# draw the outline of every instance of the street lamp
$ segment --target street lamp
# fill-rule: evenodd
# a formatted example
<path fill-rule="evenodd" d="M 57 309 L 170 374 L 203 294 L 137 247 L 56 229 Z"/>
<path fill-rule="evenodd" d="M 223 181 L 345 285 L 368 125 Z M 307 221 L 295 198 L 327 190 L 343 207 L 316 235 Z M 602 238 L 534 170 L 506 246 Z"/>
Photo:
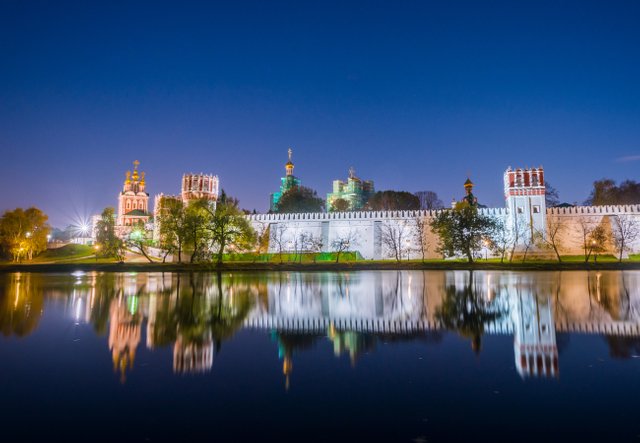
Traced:
<path fill-rule="evenodd" d="M 98 254 L 98 253 L 100 249 L 100 245 L 99 244 L 95 244 L 97 245 L 94 245 L 95 255 L 95 260 L 97 264 Z"/>

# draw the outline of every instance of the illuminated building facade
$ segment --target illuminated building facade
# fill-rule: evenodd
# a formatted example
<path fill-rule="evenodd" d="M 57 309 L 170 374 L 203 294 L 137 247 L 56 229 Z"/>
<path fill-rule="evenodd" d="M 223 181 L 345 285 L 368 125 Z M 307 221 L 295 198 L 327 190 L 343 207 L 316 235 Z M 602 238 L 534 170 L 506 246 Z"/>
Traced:
<path fill-rule="evenodd" d="M 355 175 L 355 170 L 350 167 L 348 181 L 336 180 L 333 181 L 333 192 L 327 194 L 326 203 L 326 209 L 328 213 L 336 210 L 334 204 L 336 200 L 340 199 L 345 200 L 348 204 L 347 211 L 356 211 L 362 209 L 374 193 L 374 182 L 371 180 L 362 180 Z"/>
<path fill-rule="evenodd" d="M 278 203 L 284 193 L 295 187 L 300 186 L 301 181 L 293 175 L 294 167 L 292 160 L 292 149 L 288 149 L 288 160 L 285 166 L 285 177 L 281 177 L 281 183 L 279 191 L 271 194 L 270 199 L 270 212 L 278 212 Z"/>
<path fill-rule="evenodd" d="M 146 187 L 145 172 L 138 172 L 139 161 L 135 159 L 133 172 L 127 171 L 122 191 L 120 193 L 118 199 L 118 207 L 116 227 L 123 233 L 128 233 L 133 226 L 147 223 L 150 217 L 148 206 L 149 195 L 146 191 Z"/>

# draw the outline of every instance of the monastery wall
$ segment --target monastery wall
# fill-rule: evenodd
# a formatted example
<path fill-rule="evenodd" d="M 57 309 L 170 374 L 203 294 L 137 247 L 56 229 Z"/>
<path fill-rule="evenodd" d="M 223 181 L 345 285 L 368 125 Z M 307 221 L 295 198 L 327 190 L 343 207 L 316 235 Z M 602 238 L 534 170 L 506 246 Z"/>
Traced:
<path fill-rule="evenodd" d="M 404 258 L 418 259 L 422 257 L 416 225 L 417 220 L 431 221 L 439 211 L 429 210 L 425 211 L 371 211 L 324 213 L 278 214 L 259 214 L 247 216 L 257 232 L 262 232 L 268 227 L 270 231 L 269 252 L 274 253 L 301 250 L 299 239 L 302 233 L 322 240 L 322 252 L 334 251 L 333 243 L 338 240 L 350 238 L 352 244 L 348 249 L 352 251 L 359 251 L 364 259 L 376 260 L 394 258 L 394 252 L 384 240 L 385 232 L 400 236 L 403 246 Z M 582 223 L 592 226 L 602 225 L 607 233 L 612 236 L 616 216 L 631 217 L 640 225 L 640 205 L 627 205 L 623 206 L 583 206 L 567 208 L 546 208 L 546 227 L 559 222 L 562 226 L 560 233 L 560 252 L 564 255 L 583 255 Z M 515 219 L 507 208 L 480 208 L 480 212 L 500 220 L 507 229 L 514 229 Z M 427 227 L 424 238 L 427 249 L 426 258 L 441 258 L 437 251 L 438 237 Z M 525 220 L 532 220 L 535 228 L 538 223 L 535 214 L 518 214 L 518 224 Z M 640 237 L 629 246 L 633 252 L 640 251 Z M 613 238 L 607 244 L 607 253 L 614 253 Z M 535 252 L 537 248 L 532 248 L 529 252 Z"/>
<path fill-rule="evenodd" d="M 606 246 L 607 253 L 616 254 L 613 242 L 613 235 L 616 217 L 630 218 L 636 222 L 640 229 L 640 205 L 613 205 L 611 206 L 580 206 L 564 208 L 546 208 L 548 226 L 558 223 L 562 226 L 560 233 L 560 253 L 566 255 L 580 255 L 584 254 L 583 245 L 583 224 L 590 229 L 600 225 L 611 238 Z M 631 250 L 635 252 L 640 251 L 640 237 L 629 245 Z"/>
<path fill-rule="evenodd" d="M 351 239 L 349 251 L 358 251 L 364 259 L 375 260 L 394 258 L 394 252 L 384 240 L 385 236 L 395 235 L 403 246 L 403 259 L 409 258 L 414 259 L 422 258 L 419 235 L 416 224 L 418 220 L 425 220 L 427 224 L 423 239 L 427 250 L 424 258 L 441 258 L 436 249 L 439 239 L 428 227 L 428 222 L 434 218 L 439 211 L 435 210 L 419 211 L 371 211 L 287 214 L 257 214 L 248 216 L 250 222 L 257 232 L 263 232 L 268 227 L 270 231 L 269 253 L 277 253 L 281 248 L 284 253 L 299 250 L 299 240 L 302 234 L 309 235 L 316 239 L 322 239 L 322 252 L 334 252 L 334 242 L 344 239 Z M 506 222 L 508 214 L 506 208 L 482 208 L 481 212 Z"/>

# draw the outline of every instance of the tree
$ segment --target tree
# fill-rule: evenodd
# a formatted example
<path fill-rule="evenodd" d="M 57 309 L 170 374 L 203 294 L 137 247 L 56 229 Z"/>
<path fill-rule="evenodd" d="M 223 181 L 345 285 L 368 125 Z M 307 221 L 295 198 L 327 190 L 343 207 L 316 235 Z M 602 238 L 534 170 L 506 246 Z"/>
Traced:
<path fill-rule="evenodd" d="M 613 179 L 604 179 L 594 181 L 592 190 L 589 197 L 584 204 L 596 206 L 607 205 L 621 205 L 636 204 L 640 203 L 640 183 L 630 180 L 622 181 L 618 187 Z"/>
<path fill-rule="evenodd" d="M 96 225 L 96 242 L 103 257 L 113 257 L 120 261 L 124 261 L 124 245 L 121 239 L 116 235 L 115 228 L 116 221 L 114 208 L 110 207 L 106 207 L 103 211 Z"/>
<path fill-rule="evenodd" d="M 322 212 L 324 205 L 324 201 L 318 197 L 316 191 L 304 186 L 294 186 L 283 194 L 278 202 L 278 213 L 309 213 Z"/>
<path fill-rule="evenodd" d="M 478 211 L 476 207 L 464 202 L 457 204 L 454 209 L 442 211 L 435 216 L 431 222 L 431 229 L 439 236 L 440 242 L 439 250 L 444 256 L 449 257 L 460 255 L 466 256 L 469 262 L 473 262 L 475 252 L 479 250 L 484 240 L 493 238 L 500 225 L 495 218 L 485 215 Z"/>
<path fill-rule="evenodd" d="M 258 223 L 258 227 L 256 229 L 256 241 L 255 245 L 256 249 L 256 253 L 254 257 L 254 261 L 260 255 L 264 253 L 268 252 L 270 235 L 270 225 L 265 223 Z"/>
<path fill-rule="evenodd" d="M 282 223 L 277 223 L 272 226 L 270 239 L 272 244 L 275 248 L 279 256 L 280 264 L 283 260 L 282 254 L 286 248 L 286 238 L 285 236 L 288 229 L 286 225 Z"/>
<path fill-rule="evenodd" d="M 544 248 L 552 249 L 556 255 L 558 262 L 562 262 L 560 253 L 563 248 L 561 240 L 566 227 L 563 221 L 560 217 L 547 217 L 547 230 L 543 234 L 541 231 L 537 237 L 539 240 L 539 245 Z"/>
<path fill-rule="evenodd" d="M 185 243 L 191 252 L 190 262 L 193 263 L 200 260 L 204 261 L 210 258 L 211 242 L 209 226 L 211 222 L 212 213 L 210 210 L 212 206 L 212 202 L 206 199 L 194 200 L 186 206 L 186 210 L 184 222 L 185 239 Z"/>
<path fill-rule="evenodd" d="M 429 226 L 429 220 L 424 217 L 418 216 L 414 218 L 414 241 L 418 246 L 417 250 L 420 252 L 423 262 L 425 261 L 426 255 L 430 247 L 428 239 Z"/>
<path fill-rule="evenodd" d="M 29 260 L 42 251 L 46 250 L 47 244 L 47 237 L 50 231 L 50 227 L 47 223 L 48 217 L 38 208 L 32 207 L 25 210 L 21 208 L 17 208 L 12 211 L 6 211 L 0 219 L 0 243 L 4 252 L 10 255 L 14 261 L 19 261 L 25 257 Z"/>
<path fill-rule="evenodd" d="M 359 238 L 357 232 L 352 230 L 350 230 L 335 237 L 331 244 L 332 248 L 336 254 L 336 263 L 338 263 L 340 258 L 341 254 L 347 251 L 352 247 L 358 245 Z"/>
<path fill-rule="evenodd" d="M 163 262 L 165 261 L 166 257 L 169 253 L 177 254 L 178 263 L 182 263 L 182 252 L 189 236 L 188 212 L 186 207 L 181 199 L 164 197 L 160 201 L 160 207 L 157 211 L 158 215 L 156 219 L 159 229 L 159 240 L 158 244 L 159 248 L 165 251 Z"/>
<path fill-rule="evenodd" d="M 153 263 L 153 259 L 149 256 L 148 249 L 152 244 L 150 237 L 150 233 L 145 229 L 144 223 L 140 223 L 135 226 L 131 233 L 128 236 L 126 242 L 126 246 L 141 254 L 151 263 Z"/>
<path fill-rule="evenodd" d="M 590 249 L 594 256 L 594 261 L 597 261 L 598 254 L 606 251 L 608 243 L 609 243 L 610 235 L 607 229 L 601 224 L 593 229 L 589 235 L 589 239 Z"/>
<path fill-rule="evenodd" d="M 640 234 L 640 227 L 636 219 L 628 215 L 618 215 L 613 217 L 612 229 L 615 248 L 619 255 L 619 260 L 621 263 L 624 252 L 629 250 L 632 243 L 637 239 Z"/>
<path fill-rule="evenodd" d="M 558 192 L 549 182 L 545 181 L 544 186 L 545 184 L 545 201 L 546 207 L 552 207 L 558 205 L 560 202 Z"/>
<path fill-rule="evenodd" d="M 592 252 L 592 240 L 591 236 L 595 228 L 594 223 L 592 219 L 588 217 L 579 217 L 578 222 L 579 228 L 582 239 L 582 243 L 585 262 L 586 263 L 589 259 Z"/>
<path fill-rule="evenodd" d="M 222 264 L 224 253 L 230 248 L 237 250 L 245 250 L 250 248 L 255 243 L 256 235 L 254 230 L 243 213 L 238 206 L 238 199 L 227 196 L 223 190 L 214 210 L 209 202 L 200 201 L 199 204 L 209 215 L 206 227 L 210 233 L 210 237 L 215 247 L 217 247 L 216 260 L 218 267 Z"/>
<path fill-rule="evenodd" d="M 425 210 L 435 210 L 444 208 L 443 202 L 439 198 L 437 194 L 433 191 L 420 191 L 415 193 L 416 197 L 418 197 L 420 204 L 420 209 Z"/>
<path fill-rule="evenodd" d="M 512 249 L 517 241 L 517 230 L 507 229 L 502 222 L 498 221 L 495 233 L 492 238 L 483 240 L 484 245 L 491 248 L 496 253 L 500 256 L 500 262 L 504 264 L 504 259 L 508 251 Z"/>
<path fill-rule="evenodd" d="M 339 197 L 332 202 L 331 207 L 331 211 L 334 212 L 344 212 L 349 211 L 350 207 L 350 205 L 348 201 Z"/>
<path fill-rule="evenodd" d="M 385 222 L 380 225 L 380 229 L 381 241 L 389 253 L 400 263 L 408 248 L 407 244 L 411 239 L 411 233 L 409 232 L 408 221 L 406 220 L 398 220 L 390 222 Z"/>
<path fill-rule="evenodd" d="M 315 236 L 311 233 L 302 233 L 302 242 L 304 250 L 311 252 L 313 255 L 313 261 L 315 264 L 317 254 L 321 252 L 324 245 L 322 237 Z"/>
<path fill-rule="evenodd" d="M 399 191 L 387 190 L 377 192 L 372 195 L 366 205 L 367 210 L 379 211 L 398 210 L 420 210 L 420 199 L 415 195 L 405 191 Z"/>

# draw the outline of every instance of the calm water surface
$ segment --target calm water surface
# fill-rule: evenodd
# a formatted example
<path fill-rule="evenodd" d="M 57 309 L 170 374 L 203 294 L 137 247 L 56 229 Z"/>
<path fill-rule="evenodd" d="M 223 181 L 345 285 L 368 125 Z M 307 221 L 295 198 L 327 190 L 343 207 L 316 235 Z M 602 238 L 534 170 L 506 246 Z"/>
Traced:
<path fill-rule="evenodd" d="M 265 441 L 434 442 L 457 441 L 640 441 L 640 272 L 386 272 L 218 274 L 126 273 L 0 274 L 0 377 L 2 441 Z"/>

